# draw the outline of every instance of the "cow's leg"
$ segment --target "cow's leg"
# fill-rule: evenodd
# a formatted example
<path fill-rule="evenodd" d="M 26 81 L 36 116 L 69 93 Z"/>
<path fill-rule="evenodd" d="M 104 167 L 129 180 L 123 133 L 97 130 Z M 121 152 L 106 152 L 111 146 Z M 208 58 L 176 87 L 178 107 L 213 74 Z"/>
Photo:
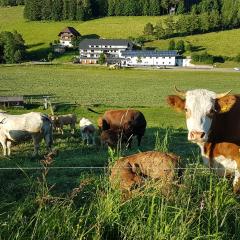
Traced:
<path fill-rule="evenodd" d="M 92 134 L 91 136 L 92 140 L 92 144 L 95 145 L 96 145 L 95 142 L 95 134 Z"/>
<path fill-rule="evenodd" d="M 2 143 L 3 151 L 3 155 L 6 156 L 7 154 L 7 139 L 3 137 L 3 138 L 0 139 L 1 145 Z"/>
<path fill-rule="evenodd" d="M 71 132 L 73 135 L 75 132 L 75 124 L 73 123 L 74 124 L 70 124 Z"/>
<path fill-rule="evenodd" d="M 33 156 L 37 156 L 39 152 L 40 144 L 40 140 L 41 142 L 42 136 L 39 134 L 36 134 L 32 135 L 32 136 L 34 147 L 34 149 Z"/>
<path fill-rule="evenodd" d="M 235 193 L 240 193 L 240 173 L 239 169 L 236 169 L 235 172 L 235 174 L 233 182 L 233 189 Z"/>
<path fill-rule="evenodd" d="M 11 144 L 12 142 L 8 140 L 7 143 L 7 155 L 10 156 L 11 154 Z"/>
<path fill-rule="evenodd" d="M 52 146 L 53 142 L 52 135 L 51 133 L 48 133 L 44 135 L 44 139 L 46 146 L 47 151 L 51 151 L 52 150 Z"/>

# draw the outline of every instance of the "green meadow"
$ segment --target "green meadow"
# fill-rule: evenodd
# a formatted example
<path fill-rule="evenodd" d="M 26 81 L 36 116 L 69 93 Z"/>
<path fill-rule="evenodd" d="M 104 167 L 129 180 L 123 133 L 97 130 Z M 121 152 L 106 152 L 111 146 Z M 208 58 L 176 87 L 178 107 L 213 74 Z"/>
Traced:
<path fill-rule="evenodd" d="M 97 146 L 87 146 L 82 143 L 78 125 L 76 134 L 72 135 L 66 126 L 64 135 L 54 134 L 54 148 L 58 150 L 58 154 L 50 165 L 43 168 L 42 156 L 46 153 L 44 143 L 41 144 L 40 157 L 31 158 L 33 146 L 31 141 L 17 144 L 12 147 L 12 157 L 0 157 L 0 239 L 120 239 L 178 239 L 240 239 L 240 206 L 239 197 L 233 193 L 231 181 L 218 176 L 203 165 L 197 146 L 188 142 L 184 114 L 172 111 L 166 104 L 165 99 L 168 94 L 174 94 L 174 84 L 181 89 L 205 88 L 218 92 L 226 91 L 232 88 L 234 93 L 240 92 L 239 73 L 232 72 L 156 70 L 110 70 L 100 67 L 86 67 L 71 65 L 36 65 L 18 66 L 0 66 L 1 95 L 25 95 L 28 101 L 25 109 L 14 108 L 6 109 L 9 113 L 16 114 L 33 111 L 51 112 L 42 108 L 43 96 L 50 95 L 56 114 L 76 113 L 79 118 L 86 117 L 96 123 L 98 115 L 87 110 L 89 107 L 99 112 L 103 112 L 108 109 L 123 108 L 135 108 L 143 112 L 147 121 L 147 129 L 139 150 L 134 142 L 132 149 L 127 150 L 123 148 L 116 151 L 101 147 L 98 135 L 96 136 Z M 161 182 L 148 181 L 140 188 L 134 190 L 131 197 L 125 199 L 117 189 L 112 189 L 108 178 L 110 171 L 109 166 L 121 156 L 154 149 L 161 151 L 171 151 L 181 156 L 181 165 L 184 169 L 183 177 L 175 182 L 168 193 L 162 191 Z"/>

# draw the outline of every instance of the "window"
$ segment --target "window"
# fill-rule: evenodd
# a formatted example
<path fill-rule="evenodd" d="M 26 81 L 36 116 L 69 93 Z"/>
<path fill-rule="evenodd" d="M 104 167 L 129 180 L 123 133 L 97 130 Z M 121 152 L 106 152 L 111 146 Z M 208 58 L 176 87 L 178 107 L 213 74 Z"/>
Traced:
<path fill-rule="evenodd" d="M 94 50 L 91 50 L 91 52 L 94 52 Z"/>

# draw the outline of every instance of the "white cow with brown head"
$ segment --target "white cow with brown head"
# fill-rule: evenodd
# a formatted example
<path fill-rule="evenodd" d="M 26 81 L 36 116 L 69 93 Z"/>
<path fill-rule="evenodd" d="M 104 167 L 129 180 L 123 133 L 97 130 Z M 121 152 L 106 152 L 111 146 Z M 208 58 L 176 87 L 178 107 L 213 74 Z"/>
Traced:
<path fill-rule="evenodd" d="M 238 184 L 240 175 L 240 158 L 239 154 L 240 136 L 240 97 L 237 95 L 228 95 L 230 91 L 220 94 L 204 89 L 197 89 L 184 92 L 179 90 L 176 87 L 177 95 L 172 95 L 167 97 L 167 101 L 170 106 L 178 110 L 185 112 L 188 131 L 188 140 L 197 143 L 200 147 L 204 163 L 210 167 L 223 169 L 217 171 L 221 176 L 223 171 L 235 176 L 234 183 L 234 189 L 237 193 L 240 189 L 240 184 Z"/>

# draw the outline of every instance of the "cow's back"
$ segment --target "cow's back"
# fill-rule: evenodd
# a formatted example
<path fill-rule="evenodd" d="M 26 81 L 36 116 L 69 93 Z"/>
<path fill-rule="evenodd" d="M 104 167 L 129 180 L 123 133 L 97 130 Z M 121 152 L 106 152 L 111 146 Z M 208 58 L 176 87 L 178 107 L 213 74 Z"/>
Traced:
<path fill-rule="evenodd" d="M 8 139 L 15 141 L 19 139 L 21 139 L 28 136 L 32 134 L 41 132 L 43 125 L 43 114 L 34 112 L 29 113 L 20 115 L 1 114 L 0 118 L 1 118 L 3 123 L 0 127 L 2 133 L 6 135 Z"/>

